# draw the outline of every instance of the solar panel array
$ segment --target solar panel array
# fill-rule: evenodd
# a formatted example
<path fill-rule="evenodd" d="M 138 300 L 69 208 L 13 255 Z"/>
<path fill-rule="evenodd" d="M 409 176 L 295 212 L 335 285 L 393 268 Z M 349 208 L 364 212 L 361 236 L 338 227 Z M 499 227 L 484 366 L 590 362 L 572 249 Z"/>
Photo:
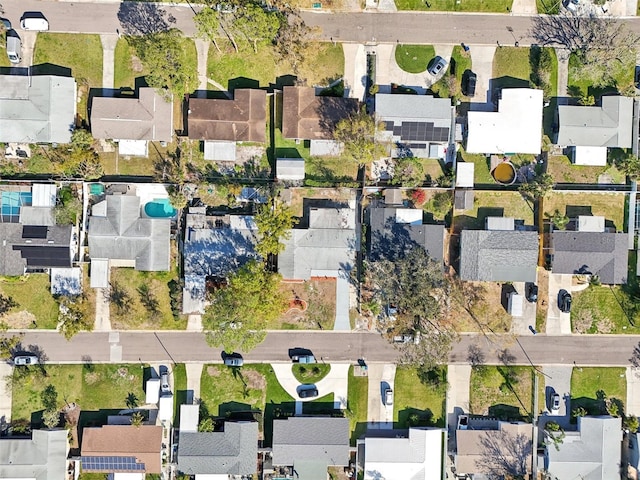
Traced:
<path fill-rule="evenodd" d="M 432 141 L 437 142 L 447 142 L 449 138 L 449 127 L 435 127 L 433 122 L 401 122 L 398 126 L 392 121 L 385 121 L 386 131 L 392 131 L 394 136 L 400 136 L 402 141 L 417 141 L 428 142 Z"/>
<path fill-rule="evenodd" d="M 27 225 L 23 226 L 22 239 L 47 239 L 48 227 L 46 226 L 38 226 Z"/>
<path fill-rule="evenodd" d="M 114 472 L 119 471 L 123 472 L 136 471 L 145 471 L 145 464 L 137 462 L 135 457 L 118 456 L 110 457 L 106 456 L 102 457 L 98 456 L 81 456 L 82 470 L 86 471 L 107 472 Z"/>

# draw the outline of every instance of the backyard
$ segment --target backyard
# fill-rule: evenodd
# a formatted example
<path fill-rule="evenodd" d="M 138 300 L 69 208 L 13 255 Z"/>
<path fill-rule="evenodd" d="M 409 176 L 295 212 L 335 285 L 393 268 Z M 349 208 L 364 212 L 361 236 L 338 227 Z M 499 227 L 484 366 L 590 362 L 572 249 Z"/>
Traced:
<path fill-rule="evenodd" d="M 55 329 L 58 322 L 58 303 L 50 293 L 50 277 L 46 274 L 30 274 L 19 277 L 0 277 L 0 293 L 10 297 L 19 305 L 13 309 L 2 318 L 12 328 L 18 328 L 22 329 L 29 328 Z"/>
<path fill-rule="evenodd" d="M 556 192 L 555 191 L 545 197 L 543 201 L 545 215 L 546 214 L 552 215 L 556 209 L 571 218 L 577 217 L 579 215 L 587 215 L 604 216 L 606 221 L 606 225 L 614 227 L 620 232 L 624 231 L 625 222 L 624 218 L 625 212 L 625 199 L 626 197 L 624 193 L 612 193 Z"/>
<path fill-rule="evenodd" d="M 413 10 L 436 11 L 455 11 L 478 12 L 485 12 L 506 13 L 510 11 L 513 0 L 472 0 L 463 2 L 455 0 L 394 0 L 398 10 Z"/>
<path fill-rule="evenodd" d="M 621 172 L 613 165 L 601 166 L 592 166 L 574 165 L 566 155 L 549 155 L 547 163 L 547 168 L 546 173 L 550 174 L 556 183 L 588 183 L 592 184 L 599 183 L 609 183 L 624 184 L 626 180 L 625 174 Z"/>
<path fill-rule="evenodd" d="M 446 394 L 447 385 L 445 368 L 439 368 L 431 372 L 422 372 L 413 367 L 397 366 L 394 385 L 394 428 L 407 428 L 411 426 L 432 426 L 445 427 Z"/>
<path fill-rule="evenodd" d="M 474 163 L 474 184 L 490 184 L 495 185 L 496 183 L 489 171 L 489 161 L 485 155 L 468 153 L 461 147 L 458 152 L 458 161 L 463 161 L 469 163 Z"/>
<path fill-rule="evenodd" d="M 512 217 L 518 220 L 524 220 L 525 225 L 534 225 L 534 214 L 531 206 L 522 196 L 519 192 L 507 191 L 491 192 L 493 191 L 474 191 L 474 210 L 465 211 L 463 215 L 456 215 L 453 220 L 455 232 L 464 229 L 484 229 L 485 225 L 485 219 L 490 216 Z"/>
<path fill-rule="evenodd" d="M 598 367 L 585 368 L 581 367 L 575 368 L 574 366 L 571 381 L 571 405 L 572 411 L 580 407 L 584 408 L 590 415 L 601 415 L 607 413 L 605 406 L 605 399 L 613 400 L 621 407 L 619 411 L 620 416 L 624 411 L 624 404 L 626 401 L 626 377 L 624 368 Z"/>

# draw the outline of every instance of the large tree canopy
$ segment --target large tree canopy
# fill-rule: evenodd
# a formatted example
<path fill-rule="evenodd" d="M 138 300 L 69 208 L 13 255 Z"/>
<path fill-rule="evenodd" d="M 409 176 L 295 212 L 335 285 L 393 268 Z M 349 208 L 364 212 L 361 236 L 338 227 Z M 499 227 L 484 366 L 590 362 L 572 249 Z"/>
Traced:
<path fill-rule="evenodd" d="M 377 121 L 374 116 L 370 115 L 363 108 L 356 113 L 346 118 L 339 121 L 336 125 L 334 132 L 335 139 L 343 143 L 345 154 L 360 165 L 368 164 L 387 154 L 387 146 L 376 139 L 377 133 L 383 129 L 382 123 Z"/>

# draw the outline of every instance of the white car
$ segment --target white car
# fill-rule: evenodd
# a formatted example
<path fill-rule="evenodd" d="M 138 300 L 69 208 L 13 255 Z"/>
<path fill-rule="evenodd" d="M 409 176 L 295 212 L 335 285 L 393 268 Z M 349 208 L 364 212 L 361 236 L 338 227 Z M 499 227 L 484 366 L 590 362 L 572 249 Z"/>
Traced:
<path fill-rule="evenodd" d="M 39 360 L 37 356 L 33 355 L 19 355 L 14 357 L 13 362 L 15 366 L 23 366 L 34 365 L 39 364 Z"/>
<path fill-rule="evenodd" d="M 393 405 L 393 400 L 394 396 L 393 391 L 390 387 L 387 387 L 384 392 L 384 402 L 385 406 L 389 406 Z"/>

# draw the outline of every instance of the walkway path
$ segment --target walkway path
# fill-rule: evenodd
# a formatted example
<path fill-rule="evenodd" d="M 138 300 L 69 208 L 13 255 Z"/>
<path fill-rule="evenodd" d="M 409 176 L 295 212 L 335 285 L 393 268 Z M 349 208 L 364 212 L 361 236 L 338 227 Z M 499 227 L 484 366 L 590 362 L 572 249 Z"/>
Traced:
<path fill-rule="evenodd" d="M 7 381 L 10 379 L 13 372 L 13 367 L 7 363 L 1 361 L 0 366 L 0 432 L 4 431 L 5 424 L 9 423 L 11 419 L 12 393 L 11 387 L 7 388 Z"/>
<path fill-rule="evenodd" d="M 196 38 L 195 43 L 197 54 L 197 68 L 199 85 L 197 90 L 203 95 L 206 95 L 207 85 L 208 87 L 207 68 L 209 47 L 211 42 L 200 38 Z"/>
<path fill-rule="evenodd" d="M 557 90 L 558 100 L 558 104 L 563 105 L 567 104 L 568 100 L 568 93 L 567 89 L 568 85 L 568 62 L 569 52 L 563 48 L 555 48 L 558 64 Z"/>
<path fill-rule="evenodd" d="M 111 331 L 109 300 L 107 298 L 107 289 L 96 289 L 96 312 L 94 324 L 94 331 Z"/>
<path fill-rule="evenodd" d="M 188 321 L 186 330 L 189 331 L 195 331 L 199 332 L 203 330 L 202 321 L 202 315 L 198 314 L 190 314 L 192 315 L 188 315 Z"/>
<path fill-rule="evenodd" d="M 191 405 L 195 401 L 201 398 L 200 389 L 200 385 L 203 368 L 203 363 L 186 363 L 185 366 L 186 370 L 187 390 L 187 396 L 186 403 Z"/>
<path fill-rule="evenodd" d="M 34 57 L 34 50 L 37 37 L 37 32 L 31 31 L 21 31 L 20 33 L 22 45 L 22 58 L 19 66 L 29 66 L 33 65 Z"/>
<path fill-rule="evenodd" d="M 369 364 L 367 373 L 369 378 L 368 385 L 368 406 L 367 421 L 369 429 L 393 429 L 393 406 L 387 406 L 383 404 L 382 399 L 383 384 L 388 386 L 394 390 L 394 385 L 396 369 L 396 364 Z"/>
<path fill-rule="evenodd" d="M 361 44 L 343 44 L 343 48 L 345 61 L 344 66 L 344 71 L 345 89 L 348 90 L 348 97 L 363 100 L 365 93 L 366 59 L 366 55 L 365 46 Z"/>
<path fill-rule="evenodd" d="M 446 398 L 448 422 L 451 429 L 455 429 L 458 415 L 469 411 L 470 383 L 471 365 L 449 365 L 447 374 L 449 387 Z"/>
<path fill-rule="evenodd" d="M 101 34 L 100 39 L 102 44 L 103 54 L 103 82 L 102 87 L 105 89 L 112 89 L 115 87 L 114 82 L 115 52 L 115 48 L 119 37 L 115 34 Z"/>
<path fill-rule="evenodd" d="M 346 331 L 351 331 L 349 312 L 350 308 L 350 300 L 351 286 L 348 272 L 339 271 L 336 280 L 336 306 L 335 321 L 333 330 Z"/>
<path fill-rule="evenodd" d="M 511 14 L 526 15 L 534 15 L 537 13 L 537 9 L 536 0 L 514 0 L 511 9 Z"/>

